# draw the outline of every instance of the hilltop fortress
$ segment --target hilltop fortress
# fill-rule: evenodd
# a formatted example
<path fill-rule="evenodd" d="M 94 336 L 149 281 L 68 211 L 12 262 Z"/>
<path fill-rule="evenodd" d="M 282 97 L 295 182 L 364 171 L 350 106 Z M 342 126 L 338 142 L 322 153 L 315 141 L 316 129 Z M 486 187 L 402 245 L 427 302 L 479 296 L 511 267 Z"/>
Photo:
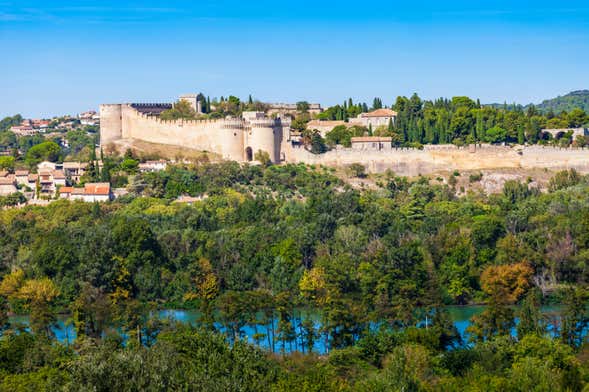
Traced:
<path fill-rule="evenodd" d="M 103 146 L 121 139 L 135 139 L 154 143 L 188 147 L 189 148 L 217 153 L 225 159 L 243 162 L 253 160 L 255 153 L 260 150 L 268 153 L 272 162 L 278 162 L 285 159 L 280 150 L 285 134 L 290 128 L 290 122 L 279 117 L 269 118 L 262 113 L 256 112 L 245 112 L 241 118 L 231 118 L 208 120 L 162 120 L 157 116 L 162 112 L 172 108 L 172 104 L 104 104 L 100 106 L 101 126 L 101 145 Z"/>
<path fill-rule="evenodd" d="M 529 169 L 542 168 L 557 170 L 572 168 L 589 174 L 589 149 L 534 146 L 519 146 L 515 147 L 486 145 L 459 147 L 452 145 L 430 145 L 420 149 L 394 148 L 390 144 L 374 141 L 369 137 L 357 138 L 357 144 L 352 140 L 352 148 L 344 148 L 340 146 L 323 154 L 312 154 L 300 144 L 300 135 L 291 131 L 289 117 L 284 116 L 284 112 L 274 111 L 272 119 L 262 112 L 244 112 L 240 118 L 233 118 L 198 120 L 161 120 L 158 115 L 174 106 L 169 103 L 100 104 L 101 147 L 123 140 L 138 140 L 152 143 L 175 146 L 216 153 L 224 159 L 244 162 L 253 161 L 258 150 L 266 152 L 273 163 L 284 162 L 318 164 L 335 167 L 358 163 L 364 164 L 369 172 L 382 172 L 389 169 L 400 175 L 414 176 L 454 170 L 473 170 L 513 168 Z M 198 112 L 202 111 L 196 95 L 181 96 Z"/>

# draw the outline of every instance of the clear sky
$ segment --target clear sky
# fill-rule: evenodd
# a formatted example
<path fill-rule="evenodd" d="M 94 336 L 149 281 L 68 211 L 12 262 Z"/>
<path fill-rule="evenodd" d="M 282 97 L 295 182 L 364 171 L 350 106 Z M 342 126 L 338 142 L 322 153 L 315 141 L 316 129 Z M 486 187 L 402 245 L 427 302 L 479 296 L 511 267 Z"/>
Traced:
<path fill-rule="evenodd" d="M 330 105 L 348 97 L 368 102 L 378 95 L 389 106 L 397 95 L 417 94 L 428 99 L 442 96 L 467 95 L 485 102 L 536 102 L 578 89 L 589 88 L 589 1 L 460 0 L 456 1 L 423 0 L 419 1 L 299 0 L 295 1 L 195 0 L 68 0 L 0 0 L 0 116 L 18 113 L 31 117 L 71 114 L 98 107 L 99 103 L 171 101 L 181 93 L 201 92 L 212 97 L 233 94 L 245 99 L 249 93 L 262 101 L 289 102 L 304 100 Z"/>

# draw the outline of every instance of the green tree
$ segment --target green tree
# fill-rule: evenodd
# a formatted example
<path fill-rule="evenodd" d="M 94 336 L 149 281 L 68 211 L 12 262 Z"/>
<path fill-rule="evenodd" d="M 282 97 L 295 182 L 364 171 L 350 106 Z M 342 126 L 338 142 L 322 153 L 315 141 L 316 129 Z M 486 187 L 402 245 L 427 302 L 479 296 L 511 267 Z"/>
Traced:
<path fill-rule="evenodd" d="M 60 159 L 61 149 L 55 142 L 47 141 L 48 142 L 43 142 L 32 147 L 27 151 L 25 160 L 29 167 L 34 167 L 39 163 L 43 161 L 47 161 L 54 162 Z"/>

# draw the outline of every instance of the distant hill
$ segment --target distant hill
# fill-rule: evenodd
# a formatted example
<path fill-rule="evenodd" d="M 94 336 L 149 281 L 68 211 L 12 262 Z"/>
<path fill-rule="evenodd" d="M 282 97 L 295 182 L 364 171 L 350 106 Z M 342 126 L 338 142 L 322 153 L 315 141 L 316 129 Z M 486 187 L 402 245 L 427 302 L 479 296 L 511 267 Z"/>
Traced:
<path fill-rule="evenodd" d="M 569 93 L 563 96 L 559 96 L 555 98 L 544 100 L 542 103 L 535 105 L 538 110 L 545 113 L 551 110 L 557 114 L 563 111 L 570 112 L 572 109 L 577 108 L 583 109 L 585 112 L 589 112 L 589 90 L 577 90 Z M 498 103 L 492 103 L 483 105 L 500 109 L 506 108 L 508 110 L 524 110 L 533 104 L 524 105 L 512 103 L 506 103 L 502 104 Z"/>
<path fill-rule="evenodd" d="M 535 106 L 541 111 L 546 112 L 551 110 L 555 113 L 559 113 L 566 110 L 568 112 L 575 108 L 583 109 L 585 112 L 589 112 L 589 90 L 578 90 L 565 95 L 556 97 L 556 98 L 545 100 L 540 104 Z"/>

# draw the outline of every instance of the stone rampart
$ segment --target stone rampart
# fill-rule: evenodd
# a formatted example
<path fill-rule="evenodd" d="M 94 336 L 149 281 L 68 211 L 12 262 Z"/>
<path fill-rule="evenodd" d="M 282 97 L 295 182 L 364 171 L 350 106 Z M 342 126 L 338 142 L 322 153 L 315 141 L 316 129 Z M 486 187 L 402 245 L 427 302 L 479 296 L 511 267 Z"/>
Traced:
<path fill-rule="evenodd" d="M 425 175 L 443 171 L 458 171 L 513 168 L 531 169 L 536 168 L 544 168 L 556 170 L 574 168 L 583 173 L 589 173 L 589 148 L 564 148 L 533 146 L 522 146 L 518 147 L 482 145 L 482 146 L 457 147 L 453 145 L 426 145 L 423 150 L 406 148 L 398 148 L 390 150 L 372 151 L 361 151 L 343 148 L 332 150 L 324 154 L 317 155 L 311 153 L 303 148 L 288 148 L 285 152 L 287 161 L 330 166 L 343 166 L 355 163 L 361 163 L 371 172 L 383 172 L 389 169 L 400 175 L 410 176 Z"/>
<path fill-rule="evenodd" d="M 101 143 L 105 144 L 121 139 L 135 139 L 153 143 L 188 147 L 193 149 L 218 153 L 225 159 L 240 161 L 251 159 L 254 153 L 260 150 L 267 151 L 272 162 L 278 162 L 281 156 L 280 152 L 283 126 L 288 125 L 287 121 L 284 125 L 280 119 L 256 119 L 250 122 L 240 118 L 192 120 L 163 120 L 149 110 L 164 107 L 160 104 L 115 104 L 113 105 L 101 105 L 101 114 L 104 118 L 101 125 Z M 145 109 L 138 111 L 138 107 Z"/>

